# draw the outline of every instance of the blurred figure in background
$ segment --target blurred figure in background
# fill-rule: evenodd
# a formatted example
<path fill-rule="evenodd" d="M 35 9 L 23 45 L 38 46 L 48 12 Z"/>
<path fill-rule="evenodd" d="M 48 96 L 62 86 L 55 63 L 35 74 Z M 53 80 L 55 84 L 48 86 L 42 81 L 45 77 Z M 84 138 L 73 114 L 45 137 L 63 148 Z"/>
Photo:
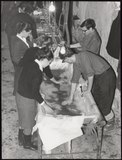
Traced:
<path fill-rule="evenodd" d="M 72 30 L 72 39 L 73 43 L 77 43 L 78 41 L 79 33 L 78 29 L 79 29 L 81 23 L 80 18 L 76 15 L 73 16 Z"/>
<path fill-rule="evenodd" d="M 121 92 L 121 85 L 120 87 L 121 79 L 120 73 L 121 59 L 121 49 L 120 40 L 121 42 L 120 37 L 120 11 L 118 11 L 118 15 L 117 16 L 114 20 L 111 26 L 111 28 L 107 44 L 106 48 L 109 55 L 114 58 L 118 60 L 118 66 L 117 70 L 118 74 L 117 83 L 117 87 Z"/>
<path fill-rule="evenodd" d="M 31 43 L 29 42 L 33 40 L 31 39 L 36 39 L 37 37 L 36 23 L 35 22 L 33 18 L 32 17 L 33 9 L 32 5 L 31 5 L 27 2 L 22 2 L 17 6 L 16 10 L 17 8 L 17 12 L 13 14 L 12 12 L 14 11 L 11 12 L 10 17 L 6 25 L 6 32 L 8 39 L 9 48 L 10 52 L 10 56 L 12 59 L 11 42 L 11 37 L 16 35 L 16 24 L 21 21 L 21 22 L 25 22 L 31 25 L 32 31 L 32 32 L 33 33 L 29 34 L 28 43 Z"/>

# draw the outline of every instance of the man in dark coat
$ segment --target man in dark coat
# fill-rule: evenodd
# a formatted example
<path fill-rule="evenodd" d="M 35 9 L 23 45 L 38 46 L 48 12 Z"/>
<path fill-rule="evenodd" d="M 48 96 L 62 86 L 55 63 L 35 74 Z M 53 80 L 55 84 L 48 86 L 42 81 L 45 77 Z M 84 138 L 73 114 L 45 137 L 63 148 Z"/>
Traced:
<path fill-rule="evenodd" d="M 117 73 L 118 71 L 117 83 L 117 85 L 116 83 L 118 89 L 121 90 L 120 83 L 120 70 L 121 60 L 121 56 L 120 41 L 120 11 L 119 11 L 117 16 L 115 20 L 113 21 L 110 32 L 108 42 L 106 48 L 109 55 L 114 58 L 119 60 L 118 64 Z"/>
<path fill-rule="evenodd" d="M 120 45 L 120 12 L 119 10 L 118 15 L 114 21 L 113 21 L 110 32 L 107 45 L 106 48 L 109 55 L 116 59 L 119 59 Z"/>

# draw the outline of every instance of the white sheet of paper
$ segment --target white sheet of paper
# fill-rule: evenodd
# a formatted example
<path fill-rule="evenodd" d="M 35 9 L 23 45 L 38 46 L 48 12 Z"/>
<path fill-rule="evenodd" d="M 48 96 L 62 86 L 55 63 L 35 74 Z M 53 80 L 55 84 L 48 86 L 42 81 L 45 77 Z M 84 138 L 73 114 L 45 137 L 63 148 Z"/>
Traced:
<path fill-rule="evenodd" d="M 51 116 L 46 116 L 41 115 L 40 114 L 41 118 L 37 117 L 40 119 L 34 128 L 34 130 L 38 128 L 40 137 L 43 143 L 45 150 L 51 150 L 58 146 L 71 140 L 82 135 L 83 135 L 83 133 L 81 129 L 82 126 L 84 121 L 84 116 L 62 116 L 59 118 Z M 41 117 L 43 116 L 43 118 Z"/>

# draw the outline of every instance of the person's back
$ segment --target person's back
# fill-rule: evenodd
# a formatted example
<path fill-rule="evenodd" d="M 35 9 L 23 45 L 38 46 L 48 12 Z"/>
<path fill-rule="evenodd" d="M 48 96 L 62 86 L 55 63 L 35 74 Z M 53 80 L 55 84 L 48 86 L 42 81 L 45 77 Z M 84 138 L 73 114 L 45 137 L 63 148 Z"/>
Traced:
<path fill-rule="evenodd" d="M 24 65 L 19 81 L 18 86 L 18 93 L 23 96 L 29 98 L 33 99 L 37 91 L 37 86 L 39 87 L 40 84 L 42 80 L 41 81 L 42 77 L 42 73 L 39 69 L 38 65 L 34 62 L 30 62 L 32 63 L 28 63 L 25 67 Z M 39 93 L 39 90 L 38 91 Z"/>
<path fill-rule="evenodd" d="M 80 54 L 81 59 L 79 60 L 83 61 L 81 62 L 85 64 L 83 64 L 87 69 L 87 65 L 89 69 L 89 65 L 92 69 L 93 71 L 94 69 L 94 74 L 100 74 L 106 70 L 110 67 L 110 65 L 102 56 L 98 55 L 95 54 L 88 51 L 84 52 Z M 85 61 L 86 60 L 88 61 Z"/>
<path fill-rule="evenodd" d="M 82 52 L 75 55 L 76 59 L 76 63 L 74 63 L 74 68 L 75 72 L 73 73 L 77 76 L 73 76 L 72 81 L 73 82 L 78 82 L 81 75 L 81 72 L 85 80 L 88 80 L 86 79 L 90 76 L 99 75 L 103 73 L 105 71 L 110 68 L 110 64 L 102 57 L 99 55 L 97 55 L 93 53 L 86 51 L 87 52 Z"/>

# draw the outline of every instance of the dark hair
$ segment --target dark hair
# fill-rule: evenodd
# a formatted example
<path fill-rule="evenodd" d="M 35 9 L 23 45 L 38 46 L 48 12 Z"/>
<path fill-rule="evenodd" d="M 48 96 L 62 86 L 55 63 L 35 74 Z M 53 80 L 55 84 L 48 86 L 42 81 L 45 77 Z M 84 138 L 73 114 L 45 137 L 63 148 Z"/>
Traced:
<path fill-rule="evenodd" d="M 32 30 L 31 25 L 28 23 L 21 21 L 16 24 L 16 28 L 15 29 L 16 33 L 20 33 L 24 30 L 28 32 L 28 31 Z"/>
<path fill-rule="evenodd" d="M 73 48 L 69 48 L 65 46 L 66 52 L 65 54 L 61 54 L 59 51 L 59 55 L 60 59 L 64 60 L 65 58 L 70 57 L 74 54 L 77 54 L 71 49 Z"/>
<path fill-rule="evenodd" d="M 19 65 L 22 66 L 26 65 L 27 63 L 31 63 L 32 62 L 36 59 L 40 60 L 41 59 L 47 58 L 49 60 L 53 59 L 53 53 L 46 47 L 39 49 L 41 48 L 35 47 L 30 47 L 32 48 L 28 48 L 25 53 L 23 57 L 20 61 Z"/>
<path fill-rule="evenodd" d="M 38 49 L 36 53 L 35 54 L 35 59 L 39 59 L 38 60 L 46 58 L 49 60 L 53 59 L 53 54 L 51 50 L 47 47 L 41 48 L 41 49 L 37 47 Z"/>
<path fill-rule="evenodd" d="M 80 26 L 82 29 L 82 27 L 86 27 L 87 29 L 92 28 L 94 29 L 96 26 L 95 21 L 94 20 L 89 18 L 90 19 L 86 19 Z"/>

